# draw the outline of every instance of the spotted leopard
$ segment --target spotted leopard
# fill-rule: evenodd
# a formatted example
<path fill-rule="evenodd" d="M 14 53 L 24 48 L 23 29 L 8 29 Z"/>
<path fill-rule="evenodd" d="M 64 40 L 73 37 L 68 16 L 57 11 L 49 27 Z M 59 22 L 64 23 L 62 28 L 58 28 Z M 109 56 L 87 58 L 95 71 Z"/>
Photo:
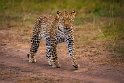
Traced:
<path fill-rule="evenodd" d="M 73 28 L 73 23 L 75 16 L 75 11 L 57 11 L 57 14 L 55 16 L 49 15 L 45 15 L 38 17 L 35 23 L 33 30 L 33 34 L 31 40 L 31 44 L 30 53 L 28 54 L 27 55 L 30 63 L 31 61 L 32 63 L 36 62 L 36 60 L 35 56 L 39 47 L 40 40 L 43 39 L 46 41 L 46 56 L 48 60 L 49 65 L 52 65 L 50 66 L 58 68 L 60 67 L 59 62 L 57 57 L 57 53 L 56 50 L 57 52 L 56 46 L 57 48 L 57 44 L 64 42 L 66 42 L 68 50 L 68 52 L 72 60 L 73 66 L 76 68 L 78 68 L 78 66 L 77 62 L 75 58 L 74 49 L 74 45 Z"/>

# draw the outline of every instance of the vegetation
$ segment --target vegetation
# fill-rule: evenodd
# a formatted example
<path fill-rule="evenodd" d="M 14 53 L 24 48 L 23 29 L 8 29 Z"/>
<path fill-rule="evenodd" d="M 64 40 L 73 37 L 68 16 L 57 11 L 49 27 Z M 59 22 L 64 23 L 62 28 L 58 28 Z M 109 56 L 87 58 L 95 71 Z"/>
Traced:
<path fill-rule="evenodd" d="M 5 29 L 10 28 L 14 29 L 21 35 L 28 35 L 29 37 L 29 33 L 24 31 L 31 29 L 36 17 L 43 13 L 47 13 L 56 14 L 54 13 L 58 10 L 68 9 L 66 10 L 76 10 L 77 12 L 77 16 L 75 20 L 75 25 L 77 26 L 81 26 L 88 23 L 92 23 L 93 25 L 92 29 L 95 26 L 99 26 L 99 28 L 103 35 L 101 37 L 101 34 L 98 35 L 97 39 L 104 40 L 108 40 L 115 41 L 113 42 L 117 44 L 116 45 L 114 43 L 114 47 L 120 43 L 116 41 L 120 40 L 123 41 L 124 39 L 124 10 L 123 12 L 124 6 L 124 1 L 122 0 L 0 0 L 0 29 Z M 124 48 L 124 46 L 122 46 L 121 49 Z M 121 51 L 123 54 L 124 50 Z M 81 28 L 83 27 L 79 27 L 77 28 Z"/>

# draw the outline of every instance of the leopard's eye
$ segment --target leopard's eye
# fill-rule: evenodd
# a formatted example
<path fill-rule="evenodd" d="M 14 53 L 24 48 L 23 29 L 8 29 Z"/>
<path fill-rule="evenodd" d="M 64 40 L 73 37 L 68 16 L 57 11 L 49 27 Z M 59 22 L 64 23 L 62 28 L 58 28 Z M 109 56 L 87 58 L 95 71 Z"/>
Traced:
<path fill-rule="evenodd" d="M 75 19 L 71 19 L 71 22 L 75 21 L 73 20 Z"/>
<path fill-rule="evenodd" d="M 73 18 L 72 21 L 73 22 L 74 22 Z"/>
<path fill-rule="evenodd" d="M 66 19 L 62 19 L 61 22 L 64 22 L 65 20 Z"/>

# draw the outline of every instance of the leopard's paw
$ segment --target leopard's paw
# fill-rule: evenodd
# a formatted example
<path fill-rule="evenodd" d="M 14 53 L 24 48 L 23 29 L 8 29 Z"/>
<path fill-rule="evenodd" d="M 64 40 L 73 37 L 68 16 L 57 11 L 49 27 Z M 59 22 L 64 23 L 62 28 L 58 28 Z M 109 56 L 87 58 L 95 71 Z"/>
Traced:
<path fill-rule="evenodd" d="M 35 57 L 30 55 L 31 54 L 27 54 L 28 59 L 29 63 L 35 63 L 36 62 L 36 58 Z"/>

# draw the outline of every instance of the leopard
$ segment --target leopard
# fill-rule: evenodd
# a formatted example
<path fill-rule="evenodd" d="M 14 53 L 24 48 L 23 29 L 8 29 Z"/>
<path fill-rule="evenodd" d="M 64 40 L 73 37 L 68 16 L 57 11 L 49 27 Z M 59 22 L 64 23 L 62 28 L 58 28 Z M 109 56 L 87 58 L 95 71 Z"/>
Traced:
<path fill-rule="evenodd" d="M 36 62 L 36 58 L 35 56 L 38 50 L 41 39 L 45 40 L 46 48 L 46 57 L 48 61 L 48 64 L 54 68 L 60 68 L 60 66 L 57 54 L 57 45 L 60 43 L 65 42 L 67 46 L 68 53 L 71 58 L 71 61 L 74 68 L 78 69 L 79 66 L 76 59 L 75 54 L 74 36 L 74 25 L 73 27 L 74 21 L 76 14 L 75 10 L 69 11 L 63 10 L 65 11 L 58 11 L 57 10 L 56 15 L 45 15 L 39 16 L 36 20 L 33 28 L 31 40 L 30 53 L 27 54 L 28 60 L 30 63 L 34 63 Z"/>

